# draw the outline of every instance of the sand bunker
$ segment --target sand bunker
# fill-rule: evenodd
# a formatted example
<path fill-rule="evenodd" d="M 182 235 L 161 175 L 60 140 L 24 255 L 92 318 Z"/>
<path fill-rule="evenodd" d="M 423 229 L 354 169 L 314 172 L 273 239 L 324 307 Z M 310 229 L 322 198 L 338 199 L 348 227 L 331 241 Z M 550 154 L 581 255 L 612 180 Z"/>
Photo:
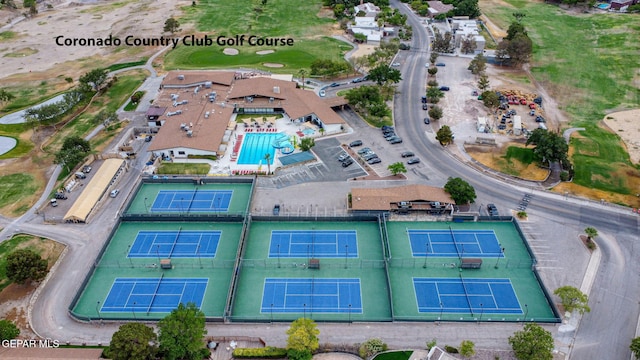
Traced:
<path fill-rule="evenodd" d="M 264 55 L 273 53 L 276 51 L 274 50 L 260 50 L 262 51 L 257 51 L 256 54 L 260 55 Z"/>
<path fill-rule="evenodd" d="M 8 137 L 0 136 L 0 155 L 2 155 L 12 150 L 17 144 L 17 143 L 16 139 Z"/>
<path fill-rule="evenodd" d="M 224 54 L 227 55 L 237 55 L 239 54 L 239 50 L 231 48 L 225 48 L 223 51 Z"/>
<path fill-rule="evenodd" d="M 283 64 L 275 63 L 264 63 L 262 64 L 266 67 L 277 68 L 281 68 L 285 66 Z"/>
<path fill-rule="evenodd" d="M 636 120 L 640 118 L 640 109 L 636 109 L 608 114 L 603 121 L 615 134 L 619 135 L 626 145 L 631 161 L 636 164 L 640 162 L 640 123 Z"/>

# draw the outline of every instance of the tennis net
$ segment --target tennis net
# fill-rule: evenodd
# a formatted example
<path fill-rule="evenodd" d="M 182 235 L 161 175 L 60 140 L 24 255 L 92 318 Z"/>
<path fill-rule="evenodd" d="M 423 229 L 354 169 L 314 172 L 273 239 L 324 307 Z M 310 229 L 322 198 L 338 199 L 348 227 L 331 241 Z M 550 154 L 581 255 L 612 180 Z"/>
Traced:
<path fill-rule="evenodd" d="M 164 272 L 163 271 L 159 280 L 153 293 L 152 298 L 149 304 L 146 312 L 147 314 L 149 313 L 158 291 L 160 285 L 164 276 Z"/>
<path fill-rule="evenodd" d="M 457 243 L 455 239 L 454 233 L 450 225 L 449 228 L 451 234 L 452 240 L 459 258 L 461 258 L 461 255 L 459 250 L 458 247 Z"/>
<path fill-rule="evenodd" d="M 473 309 L 471 304 L 470 301 L 467 289 L 461 273 L 459 273 L 459 277 L 463 286 L 463 288 L 465 295 L 470 311 L 473 317 Z"/>
<path fill-rule="evenodd" d="M 173 252 L 179 239 L 180 234 L 182 229 L 182 227 L 179 227 L 179 230 L 175 239 L 173 243 L 169 253 L 168 258 L 171 258 Z"/>

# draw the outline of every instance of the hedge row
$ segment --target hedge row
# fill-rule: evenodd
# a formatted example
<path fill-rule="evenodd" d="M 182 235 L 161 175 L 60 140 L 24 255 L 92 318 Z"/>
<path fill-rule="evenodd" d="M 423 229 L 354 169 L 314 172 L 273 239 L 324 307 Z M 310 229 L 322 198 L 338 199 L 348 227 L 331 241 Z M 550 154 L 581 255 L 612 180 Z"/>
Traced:
<path fill-rule="evenodd" d="M 287 357 L 287 349 L 267 346 L 263 348 L 236 348 L 233 352 L 233 358 L 239 358 L 248 359 L 252 358 L 275 359 L 279 359 Z"/>

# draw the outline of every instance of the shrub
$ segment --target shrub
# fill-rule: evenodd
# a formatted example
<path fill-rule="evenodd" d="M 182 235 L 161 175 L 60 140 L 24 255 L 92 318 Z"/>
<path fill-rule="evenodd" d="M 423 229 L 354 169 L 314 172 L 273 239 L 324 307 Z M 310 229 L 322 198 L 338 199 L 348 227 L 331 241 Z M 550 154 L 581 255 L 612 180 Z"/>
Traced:
<path fill-rule="evenodd" d="M 388 350 L 387 344 L 380 339 L 374 338 L 366 341 L 360 346 L 359 352 L 360 356 L 364 359 L 368 358 L 376 354 Z"/>
<path fill-rule="evenodd" d="M 565 181 L 569 180 L 569 172 L 565 171 L 562 171 L 560 174 L 560 179 L 561 181 Z"/>
<path fill-rule="evenodd" d="M 434 347 L 435 347 L 437 343 L 435 338 L 433 339 L 432 340 L 427 342 L 426 345 L 426 349 L 429 350 Z"/>
<path fill-rule="evenodd" d="M 527 216 L 527 215 L 526 211 L 518 211 L 517 213 L 517 217 L 520 218 L 526 218 Z"/>
<path fill-rule="evenodd" d="M 232 354 L 234 358 L 245 358 L 243 359 L 252 358 L 277 359 L 285 358 L 287 355 L 287 350 L 284 348 L 280 348 L 268 346 L 263 348 L 236 348 Z"/>
<path fill-rule="evenodd" d="M 456 354 L 458 353 L 458 349 L 452 346 L 446 345 L 445 346 L 445 350 L 447 353 Z"/>

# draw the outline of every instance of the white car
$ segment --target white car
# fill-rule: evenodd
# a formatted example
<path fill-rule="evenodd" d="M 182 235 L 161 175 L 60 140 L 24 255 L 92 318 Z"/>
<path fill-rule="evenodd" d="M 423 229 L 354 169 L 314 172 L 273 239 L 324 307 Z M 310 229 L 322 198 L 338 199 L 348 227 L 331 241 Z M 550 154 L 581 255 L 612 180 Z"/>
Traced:
<path fill-rule="evenodd" d="M 111 191 L 109 196 L 112 198 L 115 198 L 119 193 L 119 189 L 115 189 Z"/>
<path fill-rule="evenodd" d="M 319 96 L 321 97 L 325 97 L 326 95 L 325 90 L 320 90 L 319 92 Z"/>
<path fill-rule="evenodd" d="M 391 66 L 395 67 L 399 67 L 401 64 L 399 62 L 395 62 L 391 64 L 393 65 Z"/>

